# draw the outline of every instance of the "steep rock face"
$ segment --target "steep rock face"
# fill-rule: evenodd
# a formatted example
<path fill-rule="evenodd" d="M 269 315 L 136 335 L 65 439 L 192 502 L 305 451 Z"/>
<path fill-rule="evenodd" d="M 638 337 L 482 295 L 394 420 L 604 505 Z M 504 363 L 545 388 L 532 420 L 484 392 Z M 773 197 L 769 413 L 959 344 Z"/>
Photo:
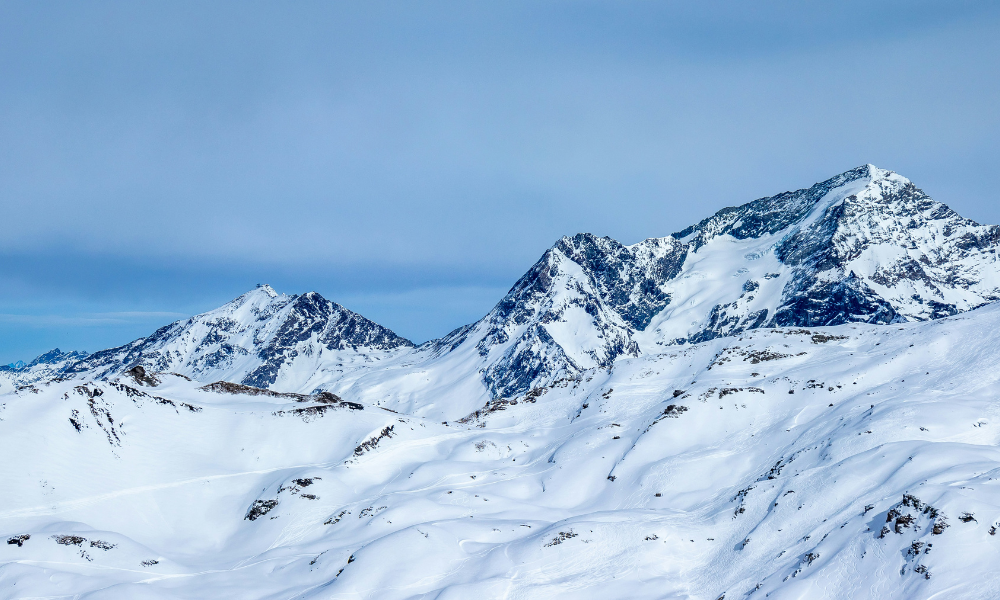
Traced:
<path fill-rule="evenodd" d="M 485 318 L 460 334 L 473 342 L 486 364 L 482 377 L 494 396 L 511 396 L 524 393 L 540 382 L 574 375 L 587 368 L 607 368 L 620 356 L 638 356 L 640 348 L 632 338 L 633 332 L 642 329 L 671 299 L 662 286 L 680 270 L 687 247 L 671 238 L 650 239 L 631 246 L 625 246 L 611 239 L 581 234 L 562 238 L 521 278 Z"/>
<path fill-rule="evenodd" d="M 220 308 L 161 328 L 149 336 L 120 347 L 97 352 L 67 368 L 68 373 L 86 373 L 94 377 L 106 377 L 137 364 L 154 371 L 172 371 L 203 380 L 230 380 L 257 387 L 269 387 L 276 382 L 282 370 L 294 370 L 297 363 L 327 352 L 331 360 L 344 353 L 387 352 L 414 345 L 389 330 L 313 292 L 291 296 L 277 293 L 264 284 Z"/>
<path fill-rule="evenodd" d="M 691 244 L 692 250 L 696 251 L 714 238 L 724 235 L 740 240 L 755 239 L 778 233 L 800 224 L 815 208 L 818 203 L 841 188 L 869 177 L 871 165 L 866 165 L 846 172 L 806 189 L 786 192 L 770 197 L 761 198 L 736 207 L 727 207 L 700 222 L 674 234 L 673 237 L 687 241 Z"/>
<path fill-rule="evenodd" d="M 783 263 L 811 273 L 785 290 L 784 303 L 774 321 L 804 323 L 814 315 L 801 314 L 800 297 L 821 297 L 830 282 L 845 281 L 853 274 L 860 290 L 876 305 L 868 322 L 885 322 L 889 319 L 924 320 L 955 314 L 1000 298 L 996 250 L 1000 234 L 1000 227 L 980 225 L 959 215 L 943 204 L 933 200 L 906 179 L 893 173 L 867 166 L 869 182 L 863 190 L 827 207 L 818 220 L 792 233 L 775 248 L 775 253 Z M 836 311 L 830 311 L 830 317 L 823 324 L 837 324 Z M 891 317 L 886 305 L 896 314 Z"/>
<path fill-rule="evenodd" d="M 412 342 L 400 337 L 391 331 L 313 292 L 294 297 L 287 315 L 275 333 L 258 351 L 258 356 L 263 362 L 243 379 L 244 384 L 260 387 L 268 387 L 276 381 L 280 369 L 291 362 L 301 353 L 312 354 L 315 343 L 326 350 L 359 352 L 370 351 L 387 351 L 414 346 Z"/>

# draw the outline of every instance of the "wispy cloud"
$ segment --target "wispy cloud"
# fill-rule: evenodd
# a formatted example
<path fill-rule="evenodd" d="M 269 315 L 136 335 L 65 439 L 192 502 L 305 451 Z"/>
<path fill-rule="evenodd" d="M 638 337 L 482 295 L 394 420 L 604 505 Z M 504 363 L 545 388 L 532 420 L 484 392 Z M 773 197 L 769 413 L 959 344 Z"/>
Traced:
<path fill-rule="evenodd" d="M 181 313 L 162 311 L 123 311 L 119 312 L 85 313 L 65 315 L 53 314 L 24 314 L 0 313 L 0 323 L 40 327 L 66 326 L 73 327 L 82 327 L 133 324 L 139 322 L 174 320 L 189 316 Z"/>

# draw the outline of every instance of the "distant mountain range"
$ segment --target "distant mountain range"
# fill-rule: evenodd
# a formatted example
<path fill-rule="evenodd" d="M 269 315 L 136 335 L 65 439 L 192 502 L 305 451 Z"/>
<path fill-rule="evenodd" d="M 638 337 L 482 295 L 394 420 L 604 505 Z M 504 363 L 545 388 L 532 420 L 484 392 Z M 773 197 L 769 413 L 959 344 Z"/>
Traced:
<path fill-rule="evenodd" d="M 161 328 L 148 337 L 94 354 L 50 352 L 24 367 L 5 371 L 18 386 L 50 376 L 108 378 L 139 364 L 150 370 L 176 372 L 204 382 L 224 380 L 286 392 L 310 393 L 321 389 L 411 410 L 414 394 L 461 384 L 470 400 L 460 411 L 489 399 L 520 396 L 539 386 L 595 368 L 608 368 L 620 357 L 636 357 L 652 349 L 701 342 L 762 327 L 814 327 L 856 322 L 883 324 L 934 319 L 963 312 L 1000 298 L 999 226 L 981 226 L 928 197 L 903 176 L 867 164 L 810 187 L 727 208 L 675 234 L 628 246 L 586 233 L 559 239 L 483 319 L 420 346 L 316 293 L 288 296 L 262 285 L 218 309 Z M 431 372 L 420 384 L 412 374 Z M 438 407 L 442 417 L 452 411 Z"/>

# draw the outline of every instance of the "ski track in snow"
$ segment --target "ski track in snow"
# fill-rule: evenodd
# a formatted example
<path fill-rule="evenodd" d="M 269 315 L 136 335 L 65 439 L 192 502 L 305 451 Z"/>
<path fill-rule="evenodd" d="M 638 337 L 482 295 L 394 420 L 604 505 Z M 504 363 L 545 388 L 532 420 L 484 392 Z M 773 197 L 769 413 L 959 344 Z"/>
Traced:
<path fill-rule="evenodd" d="M 128 488 L 94 496 L 63 501 L 49 505 L 20 509 L 12 511 L 0 512 L 0 520 L 20 517 L 52 515 L 67 511 L 114 498 L 194 484 L 199 483 L 207 483 L 215 481 L 303 468 L 328 466 L 323 464 L 316 463 L 312 464 L 294 465 L 270 469 L 213 475 L 193 478 L 181 481 Z"/>

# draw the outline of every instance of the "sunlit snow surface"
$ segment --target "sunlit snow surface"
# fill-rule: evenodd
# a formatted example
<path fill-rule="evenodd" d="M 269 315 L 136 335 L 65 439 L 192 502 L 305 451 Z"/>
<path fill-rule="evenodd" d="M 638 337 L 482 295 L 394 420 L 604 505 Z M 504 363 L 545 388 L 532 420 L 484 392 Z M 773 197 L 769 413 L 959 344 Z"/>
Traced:
<path fill-rule="evenodd" d="M 302 398 L 210 392 L 181 377 L 163 374 L 155 388 L 127 376 L 95 383 L 80 379 L 40 383 L 0 398 L 0 533 L 0 598 L 18 598 L 720 598 L 995 598 L 1000 596 L 1000 537 L 993 528 L 1000 517 L 1000 403 L 1000 345 L 990 333 L 1000 329 L 1000 306 L 992 305 L 954 317 L 923 323 L 758 330 L 695 345 L 662 347 L 548 386 L 459 422 L 394 413 L 366 402 L 363 408 L 316 395 Z M 468 403 L 461 389 L 441 385 L 440 406 Z"/>

